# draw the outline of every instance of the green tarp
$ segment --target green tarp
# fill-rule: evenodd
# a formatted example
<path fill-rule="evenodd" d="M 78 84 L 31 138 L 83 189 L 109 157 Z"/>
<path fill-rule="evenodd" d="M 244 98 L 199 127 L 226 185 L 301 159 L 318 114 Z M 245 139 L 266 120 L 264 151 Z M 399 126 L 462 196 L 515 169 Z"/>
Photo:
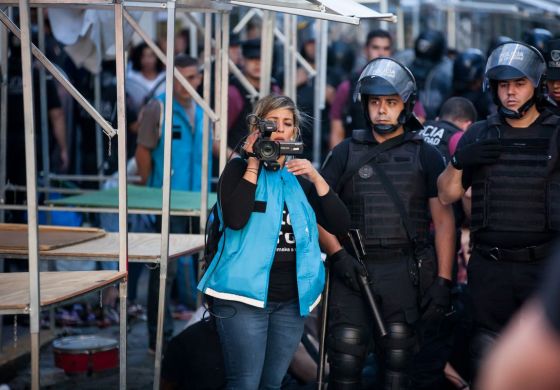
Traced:
<path fill-rule="evenodd" d="M 47 204 L 66 206 L 103 207 L 118 207 L 118 188 L 114 188 L 53 200 L 49 200 Z M 128 185 L 128 208 L 135 209 L 148 209 L 161 210 L 162 206 L 162 189 L 140 186 Z M 192 192 L 173 190 L 171 192 L 171 210 L 176 211 L 200 211 L 200 192 Z M 216 193 L 208 193 L 208 203 L 209 209 L 216 201 Z"/>

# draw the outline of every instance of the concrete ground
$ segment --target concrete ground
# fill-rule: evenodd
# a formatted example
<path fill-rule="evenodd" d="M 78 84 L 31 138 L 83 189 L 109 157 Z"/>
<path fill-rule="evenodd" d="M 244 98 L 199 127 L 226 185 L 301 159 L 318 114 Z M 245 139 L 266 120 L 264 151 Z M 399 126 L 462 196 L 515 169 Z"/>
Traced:
<path fill-rule="evenodd" d="M 47 342 L 41 350 L 40 359 L 41 389 L 74 390 L 103 390 L 118 389 L 119 381 L 119 373 L 118 369 L 108 372 L 94 374 L 90 377 L 85 375 L 67 376 L 62 369 L 55 367 L 54 356 L 51 342 Z M 148 352 L 148 336 L 146 320 L 129 321 L 129 329 L 127 341 L 127 389 L 134 390 L 153 389 L 154 356 Z M 22 390 L 30 388 L 31 380 L 30 356 L 28 353 L 0 367 L 0 384 L 4 383 L 8 385 L 10 390 Z M 56 328 L 54 338 L 66 335 L 94 334 L 119 340 L 119 325 L 113 325 L 102 329 L 96 326 Z M 0 355 L 15 351 L 13 317 L 8 315 L 3 327 L 2 337 L 4 341 L 3 350 Z M 26 345 L 29 329 L 24 323 L 25 318 L 19 316 L 17 327 L 17 348 L 27 350 Z M 139 294 L 138 301 L 145 306 L 147 287 L 147 272 L 143 272 L 138 289 Z M 175 333 L 180 332 L 186 326 L 186 321 L 174 320 Z M 95 293 L 91 300 L 99 300 Z"/>

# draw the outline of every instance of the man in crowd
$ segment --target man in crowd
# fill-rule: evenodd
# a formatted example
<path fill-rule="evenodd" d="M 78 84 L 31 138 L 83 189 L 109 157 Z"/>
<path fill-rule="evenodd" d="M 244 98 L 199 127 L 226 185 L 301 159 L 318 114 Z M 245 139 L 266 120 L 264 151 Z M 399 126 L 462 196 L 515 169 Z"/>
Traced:
<path fill-rule="evenodd" d="M 445 166 L 438 151 L 412 131 L 423 128 L 412 112 L 415 101 L 416 84 L 410 71 L 397 61 L 387 58 L 377 58 L 368 64 L 357 81 L 356 92 L 360 96 L 366 128 L 354 130 L 352 136 L 338 145 L 327 158 L 322 171 L 323 176 L 332 188 L 337 190 L 351 212 L 352 228 L 359 228 L 363 236 L 367 258 L 365 263 L 388 333 L 384 340 L 376 339 L 378 358 L 381 369 L 380 380 L 387 389 L 422 389 L 422 384 L 413 382 L 409 372 L 411 360 L 417 352 L 419 341 L 415 328 L 422 314 L 426 317 L 439 317 L 448 310 L 450 302 L 451 271 L 454 254 L 455 231 L 451 208 L 441 204 L 437 198 L 436 179 Z M 362 368 L 375 333 L 371 313 L 360 291 L 357 275 L 364 273 L 349 245 L 328 234 L 321 234 L 321 242 L 329 257 L 332 273 L 329 305 L 327 347 L 330 365 L 329 389 L 360 389 Z M 435 244 L 438 260 L 436 265 L 434 252 L 429 243 L 430 213 L 435 227 Z"/>
<path fill-rule="evenodd" d="M 519 42 L 509 42 L 498 46 L 489 56 L 485 73 L 485 88 L 489 89 L 498 108 L 498 113 L 470 127 L 461 139 L 450 163 L 438 180 L 439 198 L 445 205 L 459 200 L 467 188 L 472 187 L 471 233 L 473 249 L 468 268 L 468 281 L 473 303 L 475 330 L 471 344 L 471 354 L 475 371 L 481 358 L 505 325 L 535 288 L 544 260 L 549 253 L 552 239 L 560 227 L 560 209 L 556 206 L 560 200 L 560 168 L 558 164 L 558 126 L 560 118 L 543 108 L 545 60 L 537 49 Z"/>
<path fill-rule="evenodd" d="M 418 133 L 423 137 L 425 141 L 438 149 L 447 162 L 449 162 L 450 156 L 449 146 L 452 138 L 460 137 L 464 131 L 466 131 L 469 126 L 476 121 L 477 115 L 476 111 L 472 103 L 465 98 L 459 97 L 454 97 L 447 100 L 442 106 L 437 120 L 428 121 L 424 124 L 424 128 Z"/>
<path fill-rule="evenodd" d="M 414 52 L 415 50 L 415 58 L 410 68 L 416 79 L 419 91 L 418 97 L 424 108 L 426 114 L 425 119 L 434 119 L 437 115 L 442 104 L 452 94 L 453 63 L 447 56 L 447 43 L 445 37 L 442 32 L 434 30 L 426 30 L 419 35 L 415 41 Z"/>
<path fill-rule="evenodd" d="M 351 135 L 353 129 L 361 129 L 366 128 L 360 103 L 353 102 L 352 95 L 353 91 L 352 89 L 356 84 L 361 72 L 357 72 L 352 75 L 350 79 L 342 82 L 337 88 L 330 114 L 331 127 L 330 134 L 330 147 L 331 149 L 347 137 Z M 378 29 L 369 32 L 364 47 L 364 55 L 368 62 L 379 57 L 389 57 L 392 53 L 392 36 L 385 30 Z"/>
<path fill-rule="evenodd" d="M 199 191 L 201 184 L 202 147 L 202 138 L 203 116 L 202 108 L 195 103 L 187 90 L 175 78 L 173 86 L 173 113 L 171 179 L 171 190 Z M 165 92 L 149 102 L 140 114 L 137 146 L 135 156 L 141 183 L 150 187 L 161 188 L 163 184 L 164 140 L 164 120 Z M 150 274 L 148 298 L 148 314 L 149 348 L 155 350 L 157 323 L 159 280 L 159 270 L 151 270 Z M 175 65 L 183 77 L 196 89 L 201 84 L 201 76 L 198 70 L 197 60 L 181 53 L 175 57 Z M 169 302 L 171 287 L 177 271 L 177 262 L 170 262 L 168 266 L 164 330 L 164 341 L 169 340 L 173 332 L 173 327 Z M 170 222 L 170 233 L 187 233 L 188 223 L 186 217 L 171 217 Z M 157 226 L 156 231 L 161 230 Z"/>
<path fill-rule="evenodd" d="M 545 58 L 547 67 L 547 71 L 546 75 L 548 91 L 550 98 L 559 106 L 560 106 L 560 38 L 553 40 L 549 40 L 546 45 Z M 560 115 L 560 107 L 558 107 L 553 108 L 553 110 L 557 115 Z"/>
<path fill-rule="evenodd" d="M 486 58 L 480 50 L 475 48 L 470 48 L 458 54 L 453 63 L 453 96 L 458 96 L 466 98 L 473 103 L 479 118 L 485 118 L 496 111 L 495 106 L 488 92 L 482 90 L 482 87 L 486 62 Z"/>

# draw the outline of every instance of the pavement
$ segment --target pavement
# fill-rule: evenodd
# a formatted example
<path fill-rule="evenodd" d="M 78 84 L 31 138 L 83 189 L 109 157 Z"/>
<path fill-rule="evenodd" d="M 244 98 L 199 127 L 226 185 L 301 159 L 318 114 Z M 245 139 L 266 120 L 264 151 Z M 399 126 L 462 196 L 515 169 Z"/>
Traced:
<path fill-rule="evenodd" d="M 65 374 L 63 370 L 55 366 L 52 342 L 45 337 L 42 338 L 46 342 L 41 350 L 40 357 L 40 381 L 41 389 L 71 390 L 103 390 L 118 389 L 119 383 L 119 369 L 98 373 L 94 373 L 90 376 L 83 374 L 71 376 Z M 25 323 L 27 319 L 19 315 L 16 328 L 13 324 L 13 316 L 6 316 L 2 330 L 3 350 L 0 354 L 0 358 L 18 348 L 23 350 L 20 357 L 0 366 L 0 385 L 5 384 L 12 390 L 19 390 L 30 389 L 31 383 L 31 374 L 29 349 L 26 345 L 29 329 Z M 148 350 L 148 339 L 147 324 L 145 319 L 138 319 L 133 321 L 129 321 L 127 339 L 127 389 L 134 390 L 153 389 L 154 357 Z M 57 327 L 52 338 L 73 335 L 85 335 L 94 334 L 119 340 L 119 325 L 112 325 L 104 328 L 100 328 L 96 326 L 78 327 Z M 145 304 L 145 293 L 147 289 L 147 272 L 144 272 L 139 283 L 139 302 Z M 186 325 L 186 320 L 174 319 L 175 334 L 179 333 Z M 90 300 L 99 300 L 94 293 Z"/>

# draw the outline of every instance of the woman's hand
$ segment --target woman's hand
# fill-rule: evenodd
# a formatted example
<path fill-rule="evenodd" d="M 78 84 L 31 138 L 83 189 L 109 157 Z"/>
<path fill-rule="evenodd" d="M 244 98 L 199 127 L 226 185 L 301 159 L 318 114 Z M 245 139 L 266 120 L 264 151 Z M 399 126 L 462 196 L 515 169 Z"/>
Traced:
<path fill-rule="evenodd" d="M 253 131 L 252 133 L 247 136 L 246 140 L 243 144 L 243 149 L 247 152 L 251 154 L 254 153 L 253 148 L 253 146 L 256 141 L 259 137 L 259 135 L 260 135 L 258 131 Z"/>
<path fill-rule="evenodd" d="M 258 176 L 258 173 L 260 162 L 257 158 L 253 157 L 249 157 L 247 160 L 247 166 L 246 171 L 244 175 L 244 179 L 254 184 L 256 184 Z M 256 131 L 253 131 L 247 138 L 243 145 L 243 149 L 248 153 L 253 154 L 253 146 L 260 134 Z"/>
<path fill-rule="evenodd" d="M 309 160 L 303 159 L 294 159 L 287 162 L 286 164 L 287 170 L 297 176 L 302 175 L 308 180 L 315 185 L 317 192 L 319 196 L 323 196 L 328 193 L 329 187 L 327 183 L 315 168 Z"/>

